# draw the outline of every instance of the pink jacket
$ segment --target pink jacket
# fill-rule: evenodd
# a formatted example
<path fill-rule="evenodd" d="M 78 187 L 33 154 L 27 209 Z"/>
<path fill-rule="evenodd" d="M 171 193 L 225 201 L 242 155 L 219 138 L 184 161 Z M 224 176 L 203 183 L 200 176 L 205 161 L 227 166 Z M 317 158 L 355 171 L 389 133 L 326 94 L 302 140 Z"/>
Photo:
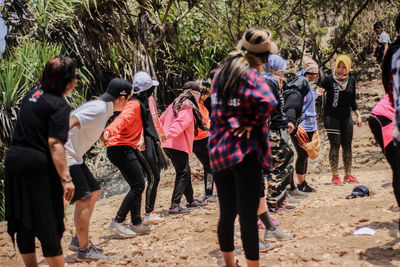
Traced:
<path fill-rule="evenodd" d="M 193 110 L 189 108 L 180 110 L 178 113 L 176 119 L 173 113 L 172 105 L 171 103 L 161 116 L 160 118 L 161 124 L 162 122 L 164 132 L 168 137 L 167 141 L 161 144 L 163 148 L 169 148 L 178 150 L 183 151 L 189 154 L 192 154 L 194 135 L 194 123 Z"/>

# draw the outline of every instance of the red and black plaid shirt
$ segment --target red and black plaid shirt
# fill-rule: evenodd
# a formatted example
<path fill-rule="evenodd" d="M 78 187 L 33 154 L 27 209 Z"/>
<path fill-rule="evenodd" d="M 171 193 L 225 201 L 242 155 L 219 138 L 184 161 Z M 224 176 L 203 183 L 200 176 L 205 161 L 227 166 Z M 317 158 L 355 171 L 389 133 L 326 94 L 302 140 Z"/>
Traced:
<path fill-rule="evenodd" d="M 268 131 L 268 119 L 272 111 L 277 104 L 277 100 L 267 84 L 263 80 L 263 75 L 254 68 L 250 68 L 244 71 L 239 83 L 237 97 L 231 98 L 228 105 L 223 106 L 221 100 L 217 99 L 217 89 L 213 80 L 211 95 L 212 110 L 211 117 L 211 126 L 209 132 L 209 151 L 211 168 L 213 172 L 220 171 L 235 165 L 241 162 L 247 154 L 253 151 L 257 152 L 258 158 L 263 169 L 267 170 L 271 170 L 271 158 L 269 146 Z M 234 136 L 231 130 L 243 126 L 254 126 L 249 139 L 244 135 L 241 138 Z M 215 77 L 219 74 L 216 72 Z"/>

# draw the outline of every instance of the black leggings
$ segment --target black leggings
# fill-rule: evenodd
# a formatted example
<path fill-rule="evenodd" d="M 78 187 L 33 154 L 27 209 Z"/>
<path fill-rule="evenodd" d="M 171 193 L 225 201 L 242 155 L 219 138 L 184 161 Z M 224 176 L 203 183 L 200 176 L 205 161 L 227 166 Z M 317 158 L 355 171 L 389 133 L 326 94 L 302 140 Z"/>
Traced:
<path fill-rule="evenodd" d="M 193 144 L 193 151 L 196 156 L 202 164 L 203 165 L 204 173 L 204 177 L 205 195 L 212 195 L 213 193 L 213 176 L 211 172 L 209 156 L 208 145 L 208 137 L 203 139 L 197 140 L 195 140 Z"/>
<path fill-rule="evenodd" d="M 160 171 L 158 163 L 158 155 L 156 149 L 156 145 L 154 141 L 150 137 L 146 136 L 145 139 L 145 151 L 140 152 L 142 167 L 143 165 L 143 170 L 146 174 L 147 180 L 148 182 L 146 192 L 146 196 L 145 209 L 146 213 L 153 212 L 157 194 L 157 190 L 160 179 Z"/>
<path fill-rule="evenodd" d="M 234 251 L 234 222 L 238 214 L 239 218 L 242 242 L 247 260 L 259 260 L 258 241 L 259 241 L 257 223 L 257 213 L 260 197 L 259 193 L 262 179 L 261 172 L 261 168 L 256 153 L 252 152 L 244 157 L 243 161 L 227 169 L 214 173 L 214 177 L 216 185 L 220 209 L 220 217 L 218 225 L 218 236 L 221 252 L 229 252 Z"/>
<path fill-rule="evenodd" d="M 171 160 L 175 169 L 176 173 L 176 177 L 171 202 L 171 206 L 177 206 L 180 204 L 182 196 L 185 195 L 187 202 L 191 202 L 194 200 L 193 195 L 194 194 L 192 185 L 191 180 L 191 175 L 189 163 L 189 157 L 188 153 L 178 150 L 168 148 L 164 148 L 167 155 Z"/>
<path fill-rule="evenodd" d="M 330 148 L 329 159 L 331 168 L 332 176 L 338 176 L 339 151 L 341 145 L 342 146 L 343 152 L 343 162 L 345 173 L 345 175 L 350 175 L 352 167 L 352 149 L 353 127 L 353 123 L 351 115 L 347 117 L 343 117 L 343 118 L 331 116 L 326 116 L 324 122 L 327 135 L 330 142 Z"/>
<path fill-rule="evenodd" d="M 391 167 L 393 173 L 392 182 L 393 187 L 396 200 L 399 207 L 400 207 L 400 177 L 398 173 L 397 156 L 397 151 L 393 141 L 384 147 L 382 131 L 382 127 L 392 122 L 391 120 L 383 116 L 379 116 L 373 115 L 368 118 L 369 126 L 377 142 L 381 148 L 387 160 Z"/>
<path fill-rule="evenodd" d="M 114 165 L 118 167 L 122 175 L 130 186 L 130 190 L 125 197 L 117 213 L 116 221 L 121 223 L 125 220 L 129 211 L 131 214 L 131 218 L 132 224 L 136 225 L 141 223 L 140 211 L 141 207 L 141 196 L 144 190 L 145 186 L 145 181 L 141 166 L 139 162 L 139 158 L 138 151 L 129 146 L 113 146 L 107 148 L 107 155 L 110 160 Z"/>
<path fill-rule="evenodd" d="M 308 153 L 299 145 L 296 137 L 295 136 L 291 136 L 293 137 L 291 138 L 297 153 L 297 158 L 295 164 L 295 168 L 296 174 L 298 174 L 302 175 L 307 173 L 308 163 Z M 312 132 L 307 132 L 308 137 L 311 142 L 313 135 L 316 132 L 314 131 Z"/>

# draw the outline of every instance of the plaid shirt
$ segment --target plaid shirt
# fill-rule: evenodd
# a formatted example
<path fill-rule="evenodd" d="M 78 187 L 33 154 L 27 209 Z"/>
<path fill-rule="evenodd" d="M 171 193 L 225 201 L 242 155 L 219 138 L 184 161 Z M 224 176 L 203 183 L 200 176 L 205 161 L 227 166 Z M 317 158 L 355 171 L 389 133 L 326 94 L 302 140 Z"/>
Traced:
<path fill-rule="evenodd" d="M 271 170 L 271 158 L 269 146 L 268 130 L 268 119 L 272 111 L 277 104 L 277 100 L 267 84 L 263 80 L 263 75 L 254 68 L 250 68 L 244 71 L 239 83 L 237 96 L 230 99 L 228 105 L 224 108 L 221 101 L 217 99 L 217 89 L 213 84 L 211 94 L 212 113 L 211 114 L 211 125 L 209 133 L 209 151 L 211 168 L 213 172 L 220 171 L 233 166 L 241 162 L 248 153 L 255 151 L 262 167 L 266 170 Z M 249 139 L 244 134 L 241 138 L 234 136 L 231 130 L 243 126 L 254 126 Z M 215 77 L 219 74 L 216 72 Z"/>

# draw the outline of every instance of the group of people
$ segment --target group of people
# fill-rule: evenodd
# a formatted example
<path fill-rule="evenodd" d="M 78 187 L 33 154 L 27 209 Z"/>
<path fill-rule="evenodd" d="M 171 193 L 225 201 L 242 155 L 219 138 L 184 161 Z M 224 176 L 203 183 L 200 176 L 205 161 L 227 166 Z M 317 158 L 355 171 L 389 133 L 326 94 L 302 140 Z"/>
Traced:
<path fill-rule="evenodd" d="M 61 240 L 64 229 L 64 201 L 75 203 L 74 220 L 76 233 L 68 247 L 75 252 L 77 261 L 98 260 L 104 258 L 103 250 L 95 246 L 89 239 L 90 220 L 100 193 L 100 186 L 85 163 L 85 153 L 99 140 L 107 149 L 107 157 L 119 170 L 130 187 L 114 217 L 110 221 L 109 229 L 122 237 L 131 237 L 152 232 L 155 224 L 162 223 L 165 219 L 154 212 L 161 170 L 167 166 L 165 154 L 171 161 L 176 173 L 169 214 L 189 214 L 192 208 L 201 207 L 218 200 L 220 209 L 218 228 L 218 240 L 226 266 L 237 266 L 234 257 L 234 221 L 239 218 L 242 242 L 248 266 L 259 266 L 259 251 L 274 249 L 277 240 L 291 239 L 293 235 L 278 228 L 279 222 L 273 219 L 268 212 L 291 207 L 288 203 L 300 202 L 296 197 L 305 197 L 316 190 L 307 183 L 308 158 L 316 158 L 319 154 L 319 137 L 317 119 L 316 98 L 326 95 L 323 118 L 330 145 L 329 159 L 333 185 L 340 185 L 344 182 L 358 182 L 351 172 L 352 164 L 353 111 L 356 117 L 356 125 L 361 128 L 362 122 L 356 101 L 356 82 L 351 73 L 351 59 L 345 55 L 338 56 L 331 74 L 316 85 L 320 72 L 317 64 L 307 53 L 303 58 L 302 70 L 289 82 L 285 81 L 286 60 L 278 55 L 279 50 L 270 31 L 252 27 L 243 36 L 236 47 L 211 74 L 212 83 L 204 79 L 186 82 L 182 87 L 183 91 L 159 117 L 153 91 L 160 83 L 147 72 L 142 70 L 135 74 L 132 83 L 117 77 L 110 82 L 104 94 L 72 110 L 63 97 L 73 91 L 79 78 L 76 63 L 69 57 L 58 56 L 48 61 L 43 71 L 40 87 L 31 91 L 23 98 L 15 127 L 12 144 L 6 155 L 6 217 L 10 236 L 17 245 L 26 266 L 37 266 L 34 238 L 40 239 L 45 259 L 50 266 L 63 266 Z M 400 185 L 397 172 L 400 161 L 399 146 L 395 146 L 400 134 L 397 126 L 400 122 L 400 47 L 398 38 L 384 49 L 382 68 L 384 84 L 388 94 L 373 110 L 368 121 L 393 170 L 393 182 L 396 198 L 400 207 Z M 193 151 L 204 168 L 204 199 L 194 199 L 189 162 L 189 156 Z M 339 151 L 341 145 L 343 150 L 344 177 L 343 182 L 338 173 Z M 259 241 L 258 230 L 265 227 L 264 239 Z M 143 191 L 145 194 L 145 214 L 141 213 Z M 400 15 L 396 21 L 396 30 L 400 35 Z M 186 207 L 182 207 L 181 201 L 183 194 L 186 199 Z M 120 113 L 108 124 L 115 111 Z M 129 212 L 131 217 L 130 223 L 125 223 Z M 297 157 L 293 167 L 294 155 L 293 144 Z M 214 194 L 215 183 L 218 199 Z M 299 181 L 296 187 L 294 177 Z"/>

